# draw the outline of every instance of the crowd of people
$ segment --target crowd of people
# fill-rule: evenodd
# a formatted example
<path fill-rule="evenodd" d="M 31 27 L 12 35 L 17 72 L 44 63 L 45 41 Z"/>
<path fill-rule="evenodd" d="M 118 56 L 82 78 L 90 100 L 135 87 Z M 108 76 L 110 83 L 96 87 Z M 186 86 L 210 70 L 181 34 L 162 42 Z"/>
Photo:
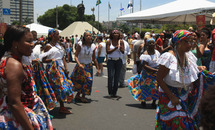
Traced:
<path fill-rule="evenodd" d="M 203 28 L 199 32 L 192 30 L 180 30 L 156 34 L 153 32 L 147 32 L 135 33 L 131 35 L 125 34 L 117 30 L 112 30 L 109 36 L 105 33 L 95 35 L 88 31 L 84 32 L 79 39 L 78 35 L 67 37 L 61 37 L 58 30 L 54 29 L 49 30 L 47 38 L 42 36 L 37 38 L 37 31 L 31 31 L 24 26 L 8 26 L 0 45 L 0 109 L 0 129 L 53 129 L 51 121 L 52 116 L 48 112 L 54 109 L 57 103 L 60 103 L 59 113 L 68 114 L 73 113 L 65 107 L 64 104 L 76 101 L 87 103 L 89 102 L 85 95 L 91 95 L 93 80 L 93 76 L 104 76 L 103 62 L 107 62 L 107 73 L 108 77 L 107 82 L 108 87 L 107 92 L 110 98 L 117 98 L 118 87 L 124 87 L 128 86 L 128 89 L 135 100 L 140 101 L 142 106 L 145 107 L 147 102 L 152 100 L 152 107 L 157 108 L 156 129 L 199 129 L 200 125 L 205 129 L 215 129 L 214 120 L 215 113 L 212 108 L 214 107 L 215 75 L 212 74 L 215 72 L 215 31 L 211 31 L 207 28 Z M 134 62 L 132 71 L 134 75 L 125 84 L 126 64 L 130 64 L 131 56 Z M 76 63 L 75 68 L 68 68 L 67 63 L 72 61 Z M 93 63 L 97 71 L 93 74 Z M 210 107 L 207 110 L 205 106 Z M 73 71 L 69 73 L 69 69 Z"/>

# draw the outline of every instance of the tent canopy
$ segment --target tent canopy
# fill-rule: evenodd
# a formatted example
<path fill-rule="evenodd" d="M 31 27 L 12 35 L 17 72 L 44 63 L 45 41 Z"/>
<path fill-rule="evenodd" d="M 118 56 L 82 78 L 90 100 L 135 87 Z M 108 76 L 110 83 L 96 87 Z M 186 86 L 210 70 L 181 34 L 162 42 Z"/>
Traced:
<path fill-rule="evenodd" d="M 66 37 L 70 37 L 72 35 L 78 35 L 78 37 L 79 37 L 85 33 L 83 32 L 90 31 L 92 32 L 93 31 L 97 33 L 98 32 L 99 32 L 98 30 L 87 22 L 76 21 L 78 22 L 74 22 L 71 24 L 60 33 L 61 36 Z"/>
<path fill-rule="evenodd" d="M 168 24 L 187 23 L 196 23 L 196 16 L 201 14 L 205 15 L 205 20 L 207 25 L 209 23 L 212 17 L 212 13 L 215 12 L 215 3 L 205 0 L 178 0 L 162 5 L 152 8 L 137 12 L 121 16 L 116 19 L 119 20 L 133 22 L 151 23 L 156 24 Z"/>
<path fill-rule="evenodd" d="M 34 23 L 26 25 L 26 27 L 30 28 L 30 31 L 34 31 L 33 30 L 37 32 L 37 37 L 41 37 L 43 34 L 43 36 L 47 36 L 48 35 L 48 31 L 49 29 L 53 29 L 53 28 L 45 26 L 40 24 Z M 61 32 L 59 29 L 59 34 Z"/>

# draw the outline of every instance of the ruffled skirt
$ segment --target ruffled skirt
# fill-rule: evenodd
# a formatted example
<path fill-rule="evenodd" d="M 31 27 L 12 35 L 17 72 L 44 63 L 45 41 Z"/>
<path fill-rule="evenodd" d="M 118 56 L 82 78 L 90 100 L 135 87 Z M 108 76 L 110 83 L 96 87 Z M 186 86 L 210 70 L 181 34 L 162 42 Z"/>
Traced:
<path fill-rule="evenodd" d="M 48 110 L 50 110 L 54 109 L 55 106 L 57 102 L 57 100 L 53 90 L 44 72 L 43 65 L 41 62 L 37 61 L 33 63 L 33 77 L 35 81 L 36 85 L 37 93 L 43 101 L 45 104 Z"/>
<path fill-rule="evenodd" d="M 93 80 L 93 68 L 92 64 L 82 64 L 84 67 L 84 69 L 81 69 L 76 63 L 76 65 L 71 75 L 71 79 L 74 84 L 74 86 L 73 90 L 77 92 L 80 92 L 86 95 L 90 95 L 91 93 L 92 86 Z"/>
<path fill-rule="evenodd" d="M 127 82 L 128 88 L 133 98 L 138 101 L 144 101 L 157 100 L 158 98 L 158 88 L 157 90 L 158 85 L 156 80 L 156 76 L 157 76 L 156 72 L 148 72 L 144 70 L 140 73 L 142 74 L 135 75 L 130 78 L 129 78 Z"/>
<path fill-rule="evenodd" d="M 23 105 L 24 106 L 24 110 L 26 114 L 29 119 L 30 123 L 31 123 L 35 130 L 51 130 L 53 129 L 50 117 L 48 112 L 43 102 L 38 95 L 35 99 L 35 105 L 34 103 L 33 109 L 31 109 Z M 4 96 L 4 97 L 0 99 L 0 129 L 3 130 L 7 129 L 10 130 L 16 130 L 14 129 L 22 130 L 23 128 L 16 119 L 13 115 L 9 107 L 6 102 L 6 96 Z"/>
<path fill-rule="evenodd" d="M 49 82 L 53 89 L 58 101 L 60 101 L 70 103 L 74 100 L 72 100 L 74 97 L 73 92 L 72 88 L 73 90 L 73 83 L 70 79 L 69 80 L 66 76 L 62 68 L 59 66 L 57 61 L 52 61 L 52 65 L 47 65 L 46 69 L 47 73 L 47 75 Z"/>
<path fill-rule="evenodd" d="M 181 100 L 180 104 L 175 107 L 171 106 L 171 102 L 167 96 L 161 88 L 159 88 L 159 105 L 157 110 L 156 129 L 160 130 L 161 129 L 193 129 L 199 129 L 200 115 L 198 108 L 200 103 L 200 101 L 205 91 L 209 86 L 213 86 L 215 82 L 215 79 L 213 75 L 212 78 L 210 78 L 206 77 L 201 74 L 198 80 L 194 82 L 191 86 L 187 91 L 183 88 L 177 88 L 168 86 L 168 87 L 171 91 L 173 93 Z"/>

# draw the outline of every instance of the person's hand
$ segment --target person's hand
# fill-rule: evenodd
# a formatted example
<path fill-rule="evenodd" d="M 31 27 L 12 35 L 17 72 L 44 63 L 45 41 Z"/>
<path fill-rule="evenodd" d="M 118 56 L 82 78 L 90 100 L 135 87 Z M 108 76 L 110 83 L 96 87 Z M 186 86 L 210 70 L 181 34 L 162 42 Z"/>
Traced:
<path fill-rule="evenodd" d="M 84 66 L 81 64 L 78 66 L 82 69 L 84 69 Z"/>
<path fill-rule="evenodd" d="M 99 77 L 100 73 L 99 69 L 97 69 L 97 70 L 97 74 Z"/>
<path fill-rule="evenodd" d="M 119 47 L 119 45 L 115 46 L 115 49 L 118 49 Z"/>
<path fill-rule="evenodd" d="M 207 69 L 206 66 L 198 66 L 199 71 L 202 71 Z"/>
<path fill-rule="evenodd" d="M 174 96 L 170 99 L 171 101 L 173 106 L 175 106 L 179 104 L 180 102 L 178 97 Z"/>
<path fill-rule="evenodd" d="M 128 64 L 130 64 L 130 58 L 128 58 L 127 61 Z"/>

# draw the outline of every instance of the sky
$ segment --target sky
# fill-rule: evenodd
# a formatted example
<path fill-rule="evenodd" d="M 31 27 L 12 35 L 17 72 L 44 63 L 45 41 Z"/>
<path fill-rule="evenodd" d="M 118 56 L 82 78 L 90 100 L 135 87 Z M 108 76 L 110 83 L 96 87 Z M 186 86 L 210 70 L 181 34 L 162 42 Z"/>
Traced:
<path fill-rule="evenodd" d="M 111 6 L 110 13 L 110 21 L 115 21 L 117 17 L 121 16 L 121 12 L 123 16 L 124 15 L 130 13 L 130 10 L 128 9 L 127 8 L 129 1 L 129 0 L 101 0 L 101 4 L 99 6 L 99 17 L 98 16 L 98 6 L 96 6 L 96 4 L 97 0 L 83 0 L 83 4 L 85 5 L 85 14 L 86 14 L 90 15 L 94 13 L 91 10 L 91 8 L 95 8 L 94 14 L 96 17 L 96 21 L 98 21 L 98 17 L 99 19 L 99 22 L 108 21 L 108 2 L 109 2 Z M 36 22 L 37 17 L 44 14 L 48 9 L 51 9 L 56 7 L 57 6 L 62 6 L 65 4 L 76 6 L 82 2 L 82 0 L 34 0 L 34 21 Z M 141 10 L 142 10 L 154 7 L 171 2 L 176 0 L 132 0 L 134 1 L 133 7 L 134 12 L 140 11 L 140 4 L 141 6 Z M 124 7 L 124 11 L 120 11 L 121 5 L 123 9 Z M 208 1 L 215 2 L 215 0 L 210 0 Z M 185 2 L 187 1 L 185 0 L 184 0 Z"/>

